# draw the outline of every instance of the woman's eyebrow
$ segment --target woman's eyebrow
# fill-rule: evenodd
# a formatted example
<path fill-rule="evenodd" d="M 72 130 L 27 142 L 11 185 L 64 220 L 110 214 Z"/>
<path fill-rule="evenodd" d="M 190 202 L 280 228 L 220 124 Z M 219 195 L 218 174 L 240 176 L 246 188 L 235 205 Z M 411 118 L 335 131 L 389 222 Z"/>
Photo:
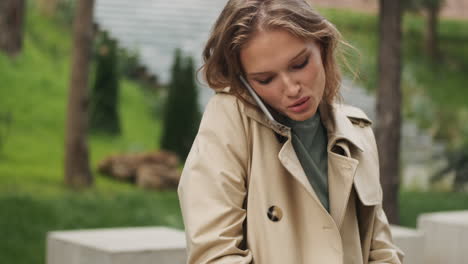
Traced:
<path fill-rule="evenodd" d="M 307 50 L 307 47 L 305 48 L 300 52 L 293 58 L 290 60 L 290 62 L 293 61 L 302 55 L 307 52 L 308 48 Z"/>
<path fill-rule="evenodd" d="M 291 59 L 290 58 L 290 62 L 294 61 L 296 59 L 301 56 L 305 53 L 306 53 L 308 49 L 307 48 L 307 47 L 302 50 L 296 55 Z M 249 76 L 258 75 L 260 75 L 272 73 L 273 72 L 262 72 L 248 73 Z"/>

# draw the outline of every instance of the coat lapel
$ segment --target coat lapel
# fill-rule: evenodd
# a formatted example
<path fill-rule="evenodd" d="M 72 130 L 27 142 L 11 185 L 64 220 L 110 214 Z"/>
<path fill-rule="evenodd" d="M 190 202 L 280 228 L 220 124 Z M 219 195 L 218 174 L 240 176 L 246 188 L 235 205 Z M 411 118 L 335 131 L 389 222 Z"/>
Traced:
<path fill-rule="evenodd" d="M 278 155 L 279 160 L 282 164 L 288 171 L 306 190 L 319 205 L 321 207 L 325 210 L 313 189 L 302 167 L 294 149 L 291 140 L 290 136 L 286 142 L 285 142 Z"/>
<path fill-rule="evenodd" d="M 359 137 L 355 133 L 353 125 L 346 115 L 336 106 L 327 108 L 322 104 L 320 110 L 323 122 L 327 129 L 328 135 L 328 171 L 330 206 L 330 213 L 337 226 L 341 228 L 346 211 L 355 176 L 359 162 L 352 157 L 350 148 L 353 147 L 359 151 L 364 151 Z M 343 156 L 332 151 L 337 147 L 343 151 Z"/>
<path fill-rule="evenodd" d="M 339 229 L 341 227 L 346 210 L 349 198 L 353 183 L 355 173 L 357 168 L 358 162 L 357 160 L 349 158 L 330 152 L 328 154 L 328 170 L 330 209 L 330 213 Z"/>

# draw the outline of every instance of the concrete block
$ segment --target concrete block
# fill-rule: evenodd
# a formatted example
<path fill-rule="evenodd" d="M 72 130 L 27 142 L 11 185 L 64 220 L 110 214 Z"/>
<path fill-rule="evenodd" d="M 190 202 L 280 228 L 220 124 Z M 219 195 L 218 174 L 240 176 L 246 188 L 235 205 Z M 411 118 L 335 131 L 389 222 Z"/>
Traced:
<path fill-rule="evenodd" d="M 46 264 L 151 264 L 184 264 L 186 261 L 186 245 L 184 232 L 164 227 L 140 227 L 136 228 L 117 228 L 86 230 L 66 231 L 57 231 L 49 232 L 47 236 L 47 249 Z"/>
<path fill-rule="evenodd" d="M 391 230 L 394 242 L 405 254 L 404 261 L 405 264 L 423 264 L 423 250 L 424 236 L 423 232 L 414 229 L 398 226 L 391 225 Z"/>
<path fill-rule="evenodd" d="M 454 211 L 452 212 L 442 212 L 423 214 L 418 217 L 418 229 L 425 233 L 425 237 L 424 250 L 425 254 L 424 259 L 424 263 L 431 264 L 455 264 L 468 263 L 468 211 Z"/>

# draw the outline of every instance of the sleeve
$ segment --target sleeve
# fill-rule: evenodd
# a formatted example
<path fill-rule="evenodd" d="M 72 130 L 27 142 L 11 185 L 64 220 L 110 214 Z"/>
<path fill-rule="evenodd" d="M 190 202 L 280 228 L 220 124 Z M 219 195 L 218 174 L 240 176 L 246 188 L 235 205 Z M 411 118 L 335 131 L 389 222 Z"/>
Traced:
<path fill-rule="evenodd" d="M 253 262 L 250 250 L 242 247 L 244 240 L 243 233 L 243 224 L 246 217 L 246 211 L 243 207 L 246 197 L 246 175 L 248 159 L 247 137 L 243 125 L 243 121 L 236 101 L 227 100 L 226 95 L 215 95 L 208 104 L 201 122 L 199 130 L 183 170 L 178 189 L 178 193 L 185 227 L 187 246 L 187 264 L 217 263 L 233 263 L 240 264 Z"/>
<path fill-rule="evenodd" d="M 376 210 L 373 227 L 374 226 L 369 257 L 369 264 L 399 264 L 403 263 L 404 254 L 393 242 L 389 224 L 386 216 L 381 205 L 377 205 Z"/>

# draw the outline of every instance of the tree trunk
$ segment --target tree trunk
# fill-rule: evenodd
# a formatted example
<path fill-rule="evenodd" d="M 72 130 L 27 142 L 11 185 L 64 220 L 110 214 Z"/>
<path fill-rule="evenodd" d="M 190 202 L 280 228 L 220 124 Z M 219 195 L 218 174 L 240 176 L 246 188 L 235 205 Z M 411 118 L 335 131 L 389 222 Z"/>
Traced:
<path fill-rule="evenodd" d="M 431 59 L 435 61 L 438 59 L 439 53 L 438 41 L 437 30 L 440 7 L 433 5 L 427 8 L 427 15 L 426 38 L 426 49 L 428 54 Z"/>
<path fill-rule="evenodd" d="M 0 49 L 10 56 L 15 56 L 19 54 L 22 48 L 24 16 L 25 10 L 25 0 L 0 0 Z"/>
<path fill-rule="evenodd" d="M 398 201 L 399 177 L 399 161 L 400 139 L 401 117 L 401 90 L 400 86 L 401 72 L 401 23 L 402 17 L 401 4 L 399 0 L 380 0 L 380 5 L 379 28 L 380 26 L 379 57 L 378 61 L 379 69 L 379 85 L 377 93 L 377 118 L 376 137 L 379 150 L 380 176 L 384 194 L 383 197 L 383 206 L 390 222 L 395 224 L 399 222 Z"/>
<path fill-rule="evenodd" d="M 88 100 L 88 85 L 91 45 L 93 36 L 93 12 L 94 0 L 78 0 L 77 4 L 76 15 L 74 21 L 74 38 L 72 60 L 72 69 L 68 105 L 68 112 L 66 130 L 65 182 L 69 187 L 79 188 L 92 185 L 93 179 L 89 164 L 87 140 Z"/>

